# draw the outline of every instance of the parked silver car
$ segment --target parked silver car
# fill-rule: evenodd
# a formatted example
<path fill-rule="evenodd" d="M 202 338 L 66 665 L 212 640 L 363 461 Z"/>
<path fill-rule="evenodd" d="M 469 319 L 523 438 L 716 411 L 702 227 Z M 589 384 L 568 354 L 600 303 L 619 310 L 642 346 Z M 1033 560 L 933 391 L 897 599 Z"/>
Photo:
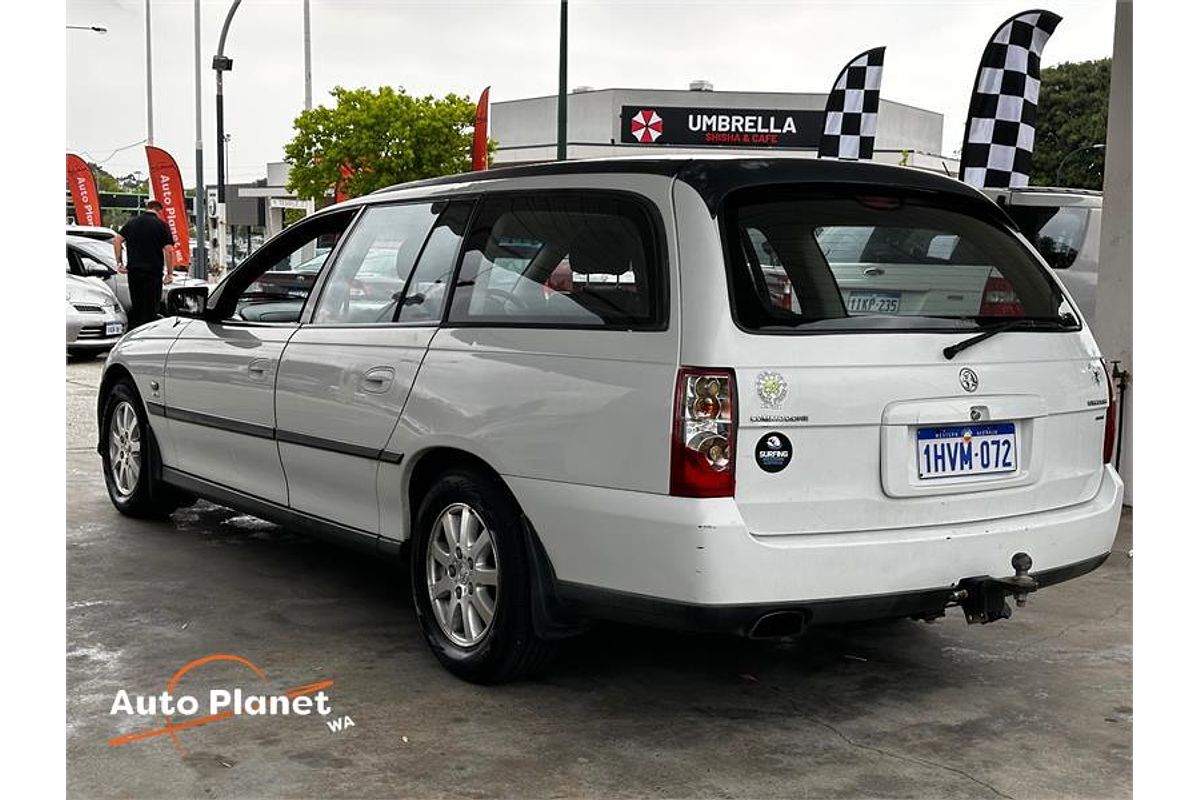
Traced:
<path fill-rule="evenodd" d="M 66 301 L 66 343 L 68 346 L 76 341 L 81 330 L 86 322 L 86 318 L 82 312 L 77 311 L 70 301 L 68 291 L 68 298 Z"/>
<path fill-rule="evenodd" d="M 112 290 L 123 309 L 128 313 L 131 305 L 127 275 L 117 272 L 111 243 L 87 237 L 68 234 L 66 246 L 67 270 L 68 274 L 100 280 Z M 200 285 L 206 285 L 205 281 L 188 276 L 183 271 L 176 271 L 172 284 L 164 285 L 162 297 L 164 303 L 169 289 L 174 287 Z"/>
<path fill-rule="evenodd" d="M 67 320 L 68 354 L 77 357 L 89 357 L 112 348 L 126 331 L 128 322 L 126 314 L 111 289 L 96 279 L 66 274 L 66 296 L 70 312 Z M 71 336 L 73 328 L 77 328 L 73 340 Z"/>
<path fill-rule="evenodd" d="M 1088 321 L 1094 322 L 1095 299 L 1098 273 L 1103 194 L 1092 190 L 1043 187 L 1028 187 L 1020 189 L 998 190 L 991 189 L 983 191 L 1004 207 L 1025 236 L 1034 246 L 1062 281 Z"/>

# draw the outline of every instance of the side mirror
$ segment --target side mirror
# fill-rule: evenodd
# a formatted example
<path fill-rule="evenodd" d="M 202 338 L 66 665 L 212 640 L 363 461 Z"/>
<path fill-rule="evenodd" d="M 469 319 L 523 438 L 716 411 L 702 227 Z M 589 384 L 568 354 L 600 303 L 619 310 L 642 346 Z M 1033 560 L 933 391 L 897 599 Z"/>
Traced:
<path fill-rule="evenodd" d="M 202 318 L 206 309 L 209 291 L 208 286 L 191 286 L 175 288 L 168 291 L 166 302 L 167 316 L 177 316 L 191 318 Z"/>

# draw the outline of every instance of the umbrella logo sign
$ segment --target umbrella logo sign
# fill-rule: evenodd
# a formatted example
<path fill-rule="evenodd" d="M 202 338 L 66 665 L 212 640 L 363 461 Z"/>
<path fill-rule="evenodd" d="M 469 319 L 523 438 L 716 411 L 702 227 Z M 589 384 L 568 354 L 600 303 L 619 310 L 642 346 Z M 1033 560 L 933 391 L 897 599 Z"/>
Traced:
<path fill-rule="evenodd" d="M 631 119 L 631 132 L 634 138 L 640 143 L 654 143 L 663 133 L 663 120 L 655 110 L 641 110 Z"/>

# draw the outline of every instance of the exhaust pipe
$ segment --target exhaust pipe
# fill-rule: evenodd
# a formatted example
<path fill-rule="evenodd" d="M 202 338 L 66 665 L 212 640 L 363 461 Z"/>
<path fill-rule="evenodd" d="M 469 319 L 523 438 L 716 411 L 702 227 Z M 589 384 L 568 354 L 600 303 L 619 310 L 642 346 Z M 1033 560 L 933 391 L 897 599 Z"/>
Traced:
<path fill-rule="evenodd" d="M 771 639 L 802 634 L 808 625 L 807 615 L 799 611 L 775 611 L 763 615 L 752 625 L 749 634 L 750 639 Z"/>

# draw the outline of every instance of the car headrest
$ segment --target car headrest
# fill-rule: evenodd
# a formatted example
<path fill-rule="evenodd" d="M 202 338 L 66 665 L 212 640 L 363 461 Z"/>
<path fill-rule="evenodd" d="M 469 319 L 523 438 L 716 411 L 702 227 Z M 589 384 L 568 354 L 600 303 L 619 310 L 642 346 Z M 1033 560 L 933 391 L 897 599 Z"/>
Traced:
<path fill-rule="evenodd" d="M 577 273 L 619 275 L 631 270 L 641 271 L 644 252 L 635 227 L 630 221 L 613 216 L 605 216 L 594 221 L 598 224 L 583 226 L 570 242 L 568 250 L 572 270 Z"/>

